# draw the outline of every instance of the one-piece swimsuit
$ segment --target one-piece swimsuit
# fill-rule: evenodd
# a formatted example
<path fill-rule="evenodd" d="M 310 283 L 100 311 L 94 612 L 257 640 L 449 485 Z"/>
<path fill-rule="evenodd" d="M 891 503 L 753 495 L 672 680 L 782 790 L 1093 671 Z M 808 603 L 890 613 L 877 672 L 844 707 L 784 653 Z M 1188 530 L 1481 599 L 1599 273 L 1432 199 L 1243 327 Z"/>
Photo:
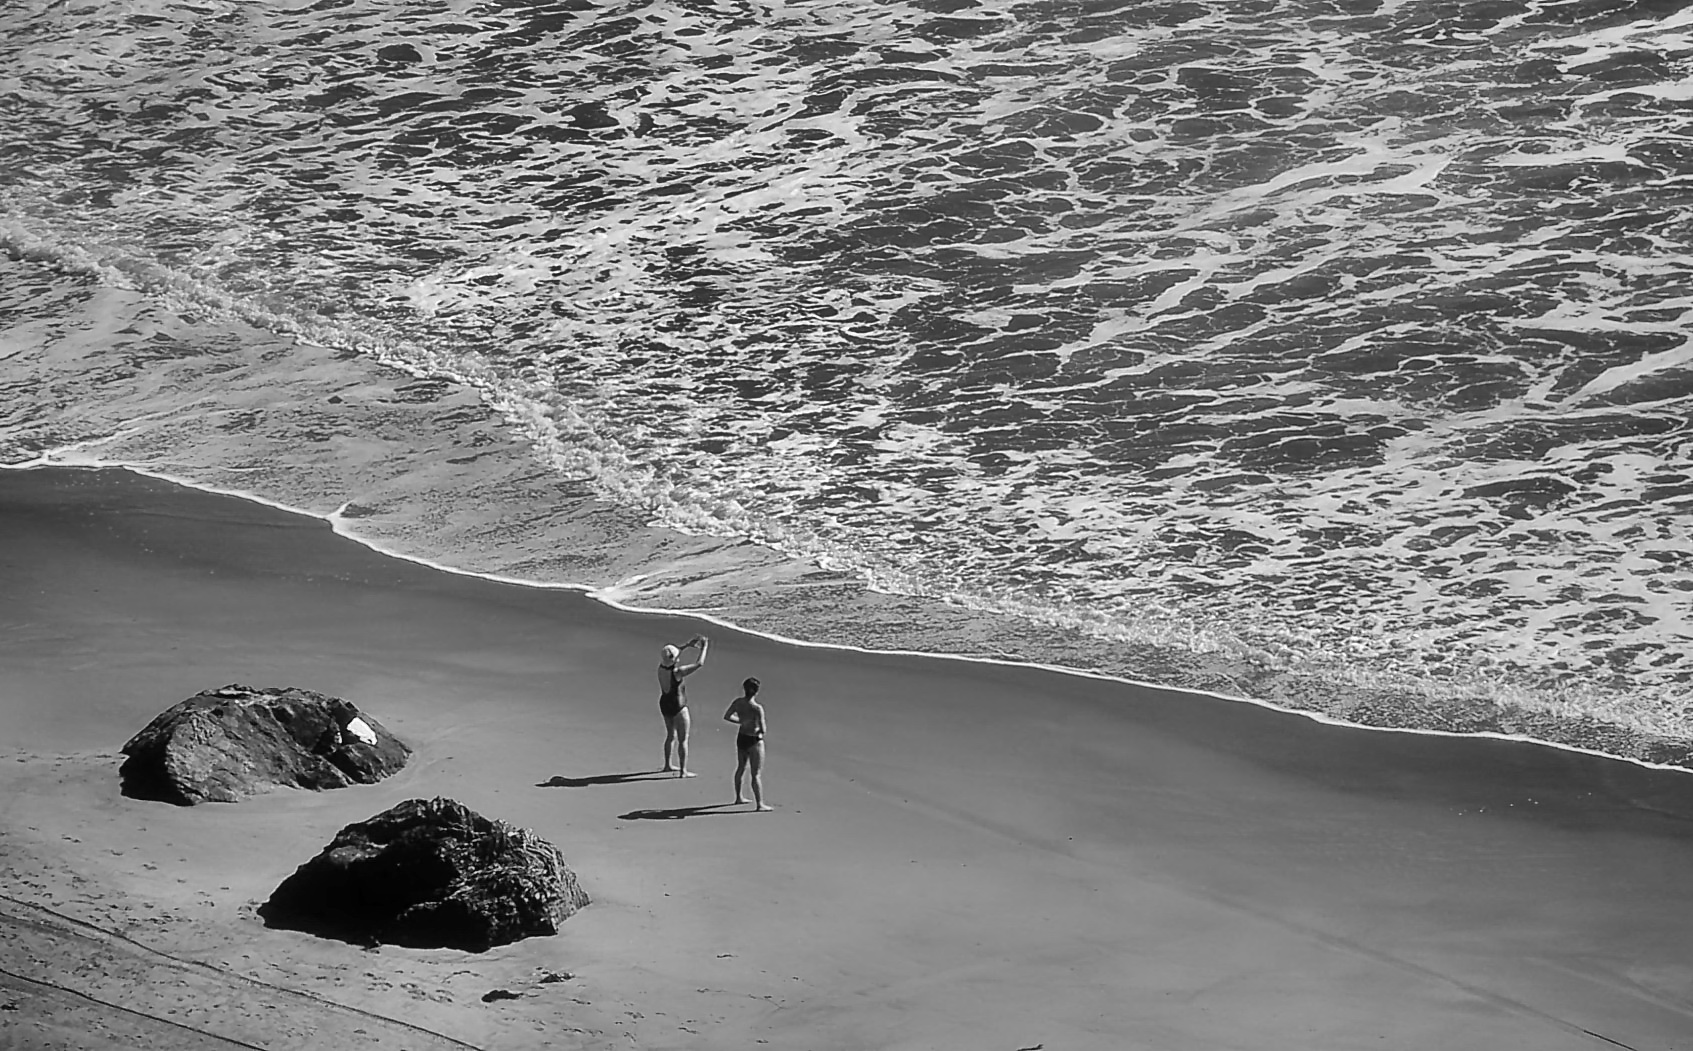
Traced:
<path fill-rule="evenodd" d="M 662 693 L 659 699 L 659 710 L 666 719 L 670 719 L 680 712 L 686 706 L 681 679 L 674 670 L 670 668 L 670 688 Z"/>

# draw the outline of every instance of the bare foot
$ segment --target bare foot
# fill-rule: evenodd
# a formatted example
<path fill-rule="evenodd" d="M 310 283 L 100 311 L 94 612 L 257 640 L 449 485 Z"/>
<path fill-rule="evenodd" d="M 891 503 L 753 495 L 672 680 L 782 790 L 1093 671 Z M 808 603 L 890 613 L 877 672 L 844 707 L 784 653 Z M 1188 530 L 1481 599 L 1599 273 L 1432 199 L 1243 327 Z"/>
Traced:
<path fill-rule="evenodd" d="M 673 772 L 676 768 L 670 765 L 666 765 L 662 767 L 660 772 Z"/>
<path fill-rule="evenodd" d="M 755 809 L 757 811 L 764 812 L 773 811 L 773 807 L 767 804 L 758 804 Z"/>
<path fill-rule="evenodd" d="M 743 805 L 748 801 L 738 796 L 734 800 L 732 805 Z"/>
<path fill-rule="evenodd" d="M 682 771 L 678 776 L 685 778 L 691 778 L 697 776 L 695 772 Z"/>

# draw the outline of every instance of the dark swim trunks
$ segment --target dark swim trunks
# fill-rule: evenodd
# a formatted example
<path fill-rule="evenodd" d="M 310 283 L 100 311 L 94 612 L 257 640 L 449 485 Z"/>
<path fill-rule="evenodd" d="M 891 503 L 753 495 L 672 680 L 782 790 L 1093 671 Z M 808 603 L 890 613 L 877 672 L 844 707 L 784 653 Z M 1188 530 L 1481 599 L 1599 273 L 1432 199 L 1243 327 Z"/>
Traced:
<path fill-rule="evenodd" d="M 668 720 L 678 714 L 685 706 L 680 678 L 672 670 L 670 689 L 662 693 L 659 699 L 659 709 L 663 717 Z"/>
<path fill-rule="evenodd" d="M 753 735 L 738 735 L 736 743 L 737 750 L 741 752 L 747 751 L 754 745 L 763 741 L 763 734 L 755 734 Z"/>

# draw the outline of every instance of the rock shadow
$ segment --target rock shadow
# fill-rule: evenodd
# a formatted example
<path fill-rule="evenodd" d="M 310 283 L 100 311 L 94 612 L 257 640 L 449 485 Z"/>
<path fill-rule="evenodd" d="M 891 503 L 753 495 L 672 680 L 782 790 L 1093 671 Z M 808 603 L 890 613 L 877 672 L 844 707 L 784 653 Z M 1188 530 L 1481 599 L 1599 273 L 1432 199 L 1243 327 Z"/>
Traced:
<path fill-rule="evenodd" d="M 303 914 L 296 910 L 279 906 L 268 900 L 257 908 L 256 913 L 267 929 L 293 931 L 308 934 L 322 939 L 342 942 L 369 950 L 378 949 L 385 943 L 372 932 L 363 928 L 356 918 L 338 916 L 330 918 L 321 918 Z M 435 947 L 419 941 L 407 947 L 424 948 Z M 404 945 L 404 941 L 395 941 L 395 945 Z"/>

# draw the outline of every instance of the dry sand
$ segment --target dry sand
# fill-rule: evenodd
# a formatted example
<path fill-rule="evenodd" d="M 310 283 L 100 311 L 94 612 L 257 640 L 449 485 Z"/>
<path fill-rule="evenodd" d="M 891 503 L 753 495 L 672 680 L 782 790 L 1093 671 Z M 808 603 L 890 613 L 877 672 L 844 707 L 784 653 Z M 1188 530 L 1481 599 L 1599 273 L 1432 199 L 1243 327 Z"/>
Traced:
<path fill-rule="evenodd" d="M 0 471 L 0 1047 L 316 1048 L 1097 1049 L 1664 1049 L 1693 1047 L 1693 777 L 1527 744 L 1350 730 L 1233 702 L 1019 668 L 804 648 L 715 628 L 709 665 L 689 681 L 697 779 L 661 778 L 653 666 L 658 646 L 701 630 L 698 621 L 618 612 L 577 594 L 465 578 L 379 556 L 310 519 L 115 471 Z M 559 845 L 595 901 L 559 935 L 475 953 L 353 946 L 263 926 L 254 908 L 340 828 L 406 798 L 439 794 L 536 831 Z M 180 808 L 120 794 L 117 748 L 159 710 L 202 689 L 233 683 L 310 688 L 354 699 L 418 749 L 411 767 L 388 783 L 327 793 L 280 791 L 235 804 Z M 762 678 L 770 716 L 769 814 L 729 806 L 734 730 L 717 718 L 746 674 Z"/>

